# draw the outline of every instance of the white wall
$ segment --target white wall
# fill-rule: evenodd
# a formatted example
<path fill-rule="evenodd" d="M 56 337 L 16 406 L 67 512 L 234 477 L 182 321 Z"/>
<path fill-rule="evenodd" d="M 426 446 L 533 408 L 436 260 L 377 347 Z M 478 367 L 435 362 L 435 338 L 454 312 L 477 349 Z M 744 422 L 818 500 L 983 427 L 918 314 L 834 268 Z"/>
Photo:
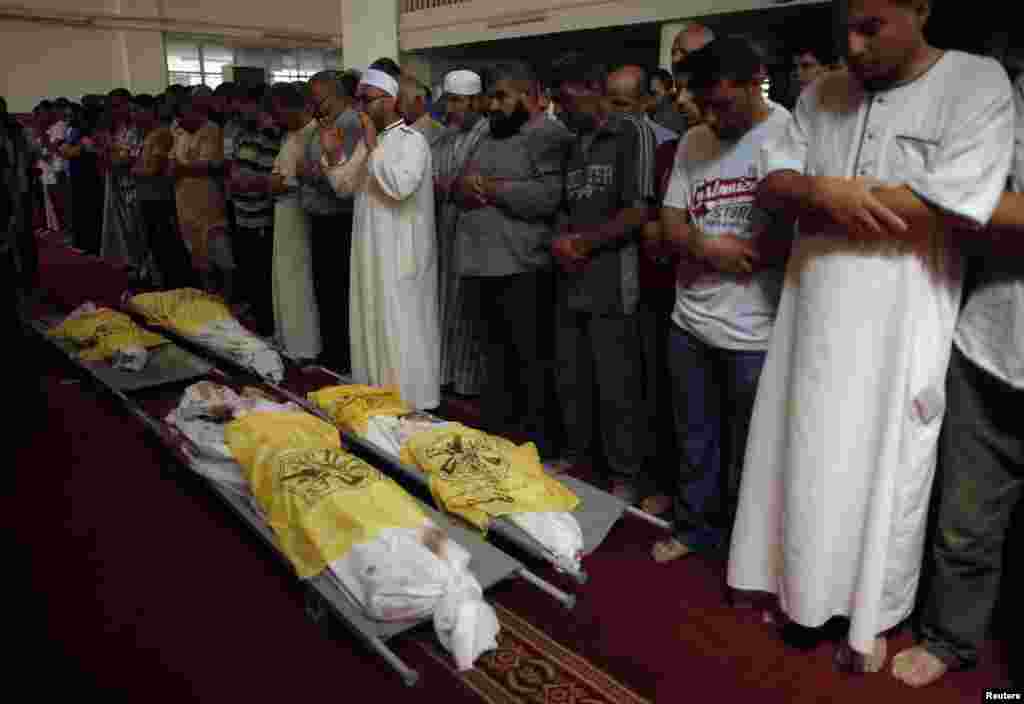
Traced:
<path fill-rule="evenodd" d="M 0 64 L 5 67 L 0 79 L 0 95 L 7 97 L 10 112 L 28 112 L 43 98 L 67 97 L 76 101 L 86 94 L 107 92 L 116 87 L 126 87 L 135 92 L 162 91 L 166 85 L 161 35 L 157 33 L 107 31 L 50 26 L 27 23 L 2 21 L 0 25 Z"/>
<path fill-rule="evenodd" d="M 0 81 L 0 95 L 6 95 L 12 111 L 30 110 L 41 98 L 65 95 L 70 98 L 123 86 L 135 92 L 158 92 L 166 86 L 162 37 L 159 32 L 57 27 L 0 19 L 0 63 L 5 69 Z M 551 33 L 650 22 L 661 22 L 705 15 L 777 6 L 773 0 L 473 0 L 451 6 L 403 14 L 398 18 L 398 49 L 405 51 Z M 125 17 L 164 18 L 181 22 L 213 23 L 208 33 L 217 35 L 217 24 L 243 26 L 271 32 L 297 32 L 336 37 L 348 26 L 344 65 L 364 65 L 368 56 L 394 55 L 392 36 L 358 32 L 351 16 L 357 12 L 377 22 L 394 13 L 391 7 L 381 9 L 380 2 L 397 4 L 398 0 L 303 0 L 278 2 L 241 0 L 9 0 L 30 9 L 84 13 L 115 13 Z M 820 4 L 828 0 L 794 0 L 782 6 Z M 343 23 L 343 15 L 350 15 L 350 21 Z"/>
<path fill-rule="evenodd" d="M 341 16 L 342 0 L 164 0 L 167 16 L 175 19 L 201 21 L 231 25 L 253 26 L 268 30 L 291 31 L 336 35 L 341 33 Z M 369 5 L 393 0 L 357 0 L 357 2 Z"/>
<path fill-rule="evenodd" d="M 134 92 L 160 93 L 167 85 L 162 33 L 158 31 L 126 31 L 118 29 L 76 28 L 0 19 L 0 66 L 4 67 L 0 80 L 0 95 L 6 96 L 11 112 L 30 111 L 41 99 L 63 96 L 76 100 L 89 93 L 105 93 L 116 87 L 125 87 Z M 255 2 L 250 0 L 0 0 L 0 12 L 4 5 L 16 5 L 36 12 L 55 11 L 87 15 L 91 13 L 148 19 L 164 18 L 181 22 L 212 23 L 208 33 L 217 35 L 217 24 L 251 27 L 270 32 L 296 32 L 330 36 L 340 35 L 342 0 L 299 0 L 295 2 Z M 203 24 L 191 31 L 203 31 Z M 373 3 L 382 0 L 358 0 Z"/>

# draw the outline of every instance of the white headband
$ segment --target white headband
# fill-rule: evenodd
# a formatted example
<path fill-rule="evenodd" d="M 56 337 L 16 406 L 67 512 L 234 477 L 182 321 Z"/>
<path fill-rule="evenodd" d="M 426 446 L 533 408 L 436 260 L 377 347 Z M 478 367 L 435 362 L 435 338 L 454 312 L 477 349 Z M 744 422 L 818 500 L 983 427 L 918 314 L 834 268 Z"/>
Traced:
<path fill-rule="evenodd" d="M 393 77 L 381 70 L 370 68 L 365 71 L 362 76 L 360 81 L 360 85 L 366 85 L 378 88 L 393 97 L 397 97 L 399 90 L 399 84 Z"/>

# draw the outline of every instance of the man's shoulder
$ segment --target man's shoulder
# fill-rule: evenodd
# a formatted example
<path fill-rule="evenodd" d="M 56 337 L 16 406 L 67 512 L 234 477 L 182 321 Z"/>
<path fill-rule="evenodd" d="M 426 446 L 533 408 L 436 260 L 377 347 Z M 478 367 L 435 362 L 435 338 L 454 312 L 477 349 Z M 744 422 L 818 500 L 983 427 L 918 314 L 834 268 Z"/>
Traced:
<path fill-rule="evenodd" d="M 946 67 L 947 73 L 966 79 L 978 79 L 997 80 L 1002 79 L 1008 82 L 1009 78 L 1000 62 L 994 58 L 956 50 L 947 50 L 942 57 L 941 61 Z"/>
<path fill-rule="evenodd" d="M 720 141 L 716 133 L 705 124 L 698 124 L 689 129 L 679 142 L 677 157 L 687 164 L 696 164 L 712 160 L 718 156 L 720 149 Z"/>
<path fill-rule="evenodd" d="M 426 136 L 412 126 L 402 123 L 389 132 L 386 136 L 392 136 L 397 141 L 401 141 L 404 147 L 421 149 L 430 152 L 430 146 Z"/>
<path fill-rule="evenodd" d="M 532 125 L 528 129 L 524 129 L 522 133 L 529 152 L 538 158 L 557 158 L 565 151 L 574 139 L 574 135 L 565 128 L 558 124 L 545 118 Z"/>
<path fill-rule="evenodd" d="M 649 134 L 653 139 L 653 130 L 645 118 L 631 114 L 621 113 L 609 119 L 609 126 L 614 130 L 631 137 L 638 135 Z"/>

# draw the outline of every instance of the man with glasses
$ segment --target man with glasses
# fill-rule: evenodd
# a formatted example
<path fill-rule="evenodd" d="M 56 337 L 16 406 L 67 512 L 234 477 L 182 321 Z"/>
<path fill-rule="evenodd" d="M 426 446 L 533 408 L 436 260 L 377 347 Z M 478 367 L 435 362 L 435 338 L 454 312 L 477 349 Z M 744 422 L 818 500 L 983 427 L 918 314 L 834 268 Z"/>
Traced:
<path fill-rule="evenodd" d="M 323 174 L 320 162 L 324 154 L 320 137 L 325 130 L 336 129 L 342 136 L 342 148 L 345 158 L 349 158 L 362 138 L 363 128 L 354 106 L 355 76 L 341 75 L 334 71 L 324 71 L 314 75 L 309 82 L 312 112 L 321 129 L 313 131 L 297 169 L 300 186 L 300 203 L 310 219 L 314 283 L 321 321 L 322 352 L 320 361 L 340 372 L 348 372 L 351 364 L 349 349 L 349 268 L 352 232 L 353 200 L 351 195 L 338 195 Z"/>
<path fill-rule="evenodd" d="M 435 409 L 440 403 L 440 327 L 438 317 L 438 279 L 431 150 L 422 134 L 405 124 L 398 110 L 400 73 L 370 67 L 362 77 L 356 93 L 364 135 L 349 158 L 344 155 L 345 136 L 338 130 L 322 130 L 323 166 L 336 193 L 355 196 L 355 212 L 352 239 L 351 297 L 350 301 L 352 373 L 356 383 L 397 387 L 404 402 L 416 409 Z"/>

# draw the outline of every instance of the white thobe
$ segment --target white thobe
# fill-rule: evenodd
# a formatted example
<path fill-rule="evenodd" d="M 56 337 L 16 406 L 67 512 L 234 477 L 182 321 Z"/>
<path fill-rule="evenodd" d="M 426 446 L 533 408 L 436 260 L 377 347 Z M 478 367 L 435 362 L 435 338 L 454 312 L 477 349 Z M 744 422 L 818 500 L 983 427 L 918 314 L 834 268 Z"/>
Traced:
<path fill-rule="evenodd" d="M 937 439 L 944 413 L 944 384 L 961 293 L 961 266 L 946 230 L 936 231 L 926 254 L 915 255 L 898 245 L 861 246 L 833 233 L 798 232 L 787 269 L 786 280 L 752 418 L 728 570 L 728 583 L 735 588 L 776 593 L 787 616 L 803 626 L 818 627 L 834 616 L 850 617 L 849 645 L 860 653 L 872 653 L 876 636 L 901 622 L 911 612 L 919 577 L 928 504 L 936 460 Z M 909 186 L 921 199 L 977 227 L 987 222 L 1002 194 L 1010 164 L 1013 113 L 1009 80 L 996 61 L 948 51 L 928 72 L 913 82 L 871 95 L 848 73 L 831 74 L 803 92 L 786 135 L 762 148 L 765 173 L 785 168 L 813 176 L 867 177 Z"/>
<path fill-rule="evenodd" d="M 290 355 L 296 358 L 314 358 L 322 352 L 319 314 L 313 283 L 311 236 L 308 216 L 300 206 L 298 194 L 297 165 L 316 125 L 312 122 L 304 128 L 288 134 L 275 161 L 274 174 L 282 176 L 289 190 L 275 199 L 272 286 L 276 339 Z"/>
<path fill-rule="evenodd" d="M 370 154 L 362 141 L 349 160 L 327 171 L 329 180 L 339 194 L 355 193 L 350 290 L 350 328 L 352 371 L 355 383 L 397 386 L 404 402 L 417 409 L 435 408 L 440 402 L 440 327 L 438 317 L 438 281 L 431 152 L 422 134 L 399 122 L 380 133 L 378 146 Z"/>

